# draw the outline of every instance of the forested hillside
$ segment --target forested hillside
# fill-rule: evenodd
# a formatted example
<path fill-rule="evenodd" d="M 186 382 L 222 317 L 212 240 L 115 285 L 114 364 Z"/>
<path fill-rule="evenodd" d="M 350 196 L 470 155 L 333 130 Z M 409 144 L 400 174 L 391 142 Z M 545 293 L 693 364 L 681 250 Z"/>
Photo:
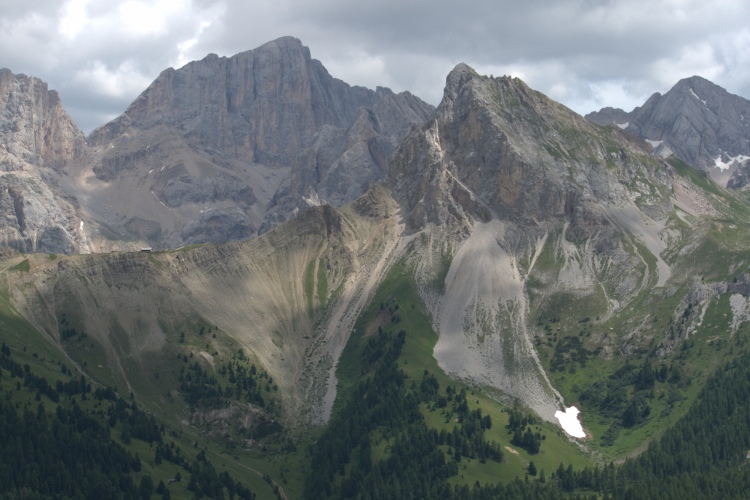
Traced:
<path fill-rule="evenodd" d="M 65 364 L 61 364 L 60 378 L 53 382 L 33 372 L 29 364 L 22 365 L 14 360 L 12 350 L 3 342 L 0 348 L 0 458 L 0 494 L 5 498 L 150 498 L 154 493 L 169 499 L 175 490 L 191 492 L 195 497 L 230 498 L 254 499 L 256 495 L 226 472 L 218 473 L 204 451 L 183 451 L 153 416 L 142 411 L 136 403 L 124 400 L 111 388 L 94 388 L 82 375 L 79 379 Z"/>
<path fill-rule="evenodd" d="M 402 350 L 410 333 L 395 327 L 383 330 L 363 342 L 357 365 L 361 368 L 360 381 L 349 391 L 320 439 L 310 451 L 312 467 L 305 484 L 305 498 L 552 498 L 745 498 L 750 490 L 750 398 L 750 352 L 746 348 L 732 361 L 719 368 L 700 393 L 696 402 L 679 421 L 641 455 L 621 465 L 610 464 L 580 469 L 562 462 L 554 470 L 539 470 L 532 459 L 523 480 L 518 478 L 508 483 L 467 483 L 463 473 L 466 461 L 501 463 L 509 458 L 498 443 L 487 439 L 486 432 L 493 427 L 493 420 L 480 409 L 469 410 L 466 388 L 441 387 L 436 378 L 426 370 L 419 381 L 410 378 L 399 366 L 409 364 Z M 533 456 L 540 452 L 532 437 L 529 442 L 518 430 L 522 417 L 512 411 L 506 429 L 514 432 L 513 444 L 524 448 Z M 430 427 L 423 413 L 440 409 L 452 431 Z"/>

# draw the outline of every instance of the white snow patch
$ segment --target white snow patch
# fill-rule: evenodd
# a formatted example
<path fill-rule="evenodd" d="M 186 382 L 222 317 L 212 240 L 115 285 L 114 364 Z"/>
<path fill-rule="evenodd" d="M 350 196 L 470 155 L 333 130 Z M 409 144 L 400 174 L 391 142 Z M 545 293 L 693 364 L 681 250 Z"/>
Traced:
<path fill-rule="evenodd" d="M 585 438 L 586 436 L 581 424 L 578 419 L 578 416 L 580 412 L 575 406 L 571 406 L 564 412 L 558 410 L 555 414 L 555 418 L 557 418 L 561 426 L 566 433 L 573 437 L 580 438 Z"/>
<path fill-rule="evenodd" d="M 715 166 L 722 170 L 725 170 L 731 167 L 735 162 L 739 164 L 746 162 L 750 160 L 750 156 L 742 155 L 742 154 L 732 157 L 727 156 L 728 161 L 724 162 L 721 154 L 714 160 Z"/>
<path fill-rule="evenodd" d="M 629 122 L 627 122 L 620 124 L 616 124 L 619 128 L 624 129 L 625 129 L 629 126 Z"/>
<path fill-rule="evenodd" d="M 317 192 L 313 191 L 310 198 L 302 197 L 304 202 L 309 206 L 307 207 L 312 207 L 319 206 L 323 204 L 318 195 Z"/>
<path fill-rule="evenodd" d="M 701 99 L 693 90 L 694 89 L 690 88 L 690 93 L 696 98 L 701 101 L 704 105 L 704 106 L 708 105 L 706 103 L 706 100 Z"/>
<path fill-rule="evenodd" d="M 663 144 L 663 141 L 658 141 L 647 139 L 646 138 L 646 142 L 647 142 L 655 149 L 659 146 Z"/>
<path fill-rule="evenodd" d="M 149 174 L 151 174 L 152 173 L 154 169 L 150 169 L 148 173 Z"/>

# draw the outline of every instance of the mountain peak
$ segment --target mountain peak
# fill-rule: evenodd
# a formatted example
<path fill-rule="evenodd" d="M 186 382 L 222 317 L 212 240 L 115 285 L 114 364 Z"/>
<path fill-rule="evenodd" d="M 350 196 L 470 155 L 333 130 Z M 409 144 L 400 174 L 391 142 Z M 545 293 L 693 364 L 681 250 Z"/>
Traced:
<path fill-rule="evenodd" d="M 450 80 L 453 74 L 454 75 L 466 74 L 472 76 L 477 76 L 477 72 L 472 67 L 467 64 L 462 62 L 456 65 L 453 70 L 449 73 L 448 78 Z"/>
<path fill-rule="evenodd" d="M 264 51 L 273 48 L 284 51 L 303 51 L 310 59 L 310 52 L 308 47 L 304 45 L 300 39 L 290 36 L 284 36 L 268 42 L 255 49 L 257 51 Z"/>
<path fill-rule="evenodd" d="M 732 96 L 725 89 L 702 77 L 698 76 L 694 76 L 680 80 L 664 97 L 676 94 L 680 96 L 688 94 L 695 99 L 696 104 L 700 101 L 704 106 L 713 101 L 717 101 Z"/>
<path fill-rule="evenodd" d="M 528 87 L 521 79 L 509 77 L 492 78 L 479 75 L 466 65 L 459 65 L 448 75 L 444 99 L 433 118 L 423 126 L 420 133 L 410 134 L 395 153 L 391 163 L 391 184 L 405 202 L 406 221 L 416 229 L 432 222 L 438 225 L 462 224 L 472 219 L 484 222 L 492 219 L 533 221 L 539 223 L 567 218 L 571 220 L 570 240 L 584 234 L 597 218 L 585 200 L 595 200 L 603 205 L 618 203 L 627 197 L 615 172 L 621 163 L 633 160 L 642 150 L 621 136 L 619 129 L 605 132 L 595 128 L 571 110 Z M 654 198 L 655 211 L 661 211 L 663 200 Z M 604 144 L 616 144 L 614 157 Z M 641 165 L 646 171 L 653 163 Z"/>
<path fill-rule="evenodd" d="M 190 242 L 218 241 L 222 239 L 242 239 L 274 226 L 310 206 L 326 203 L 336 206 L 355 199 L 371 181 L 383 179 L 392 150 L 411 125 L 422 123 L 434 110 L 411 95 L 395 96 L 390 90 L 353 87 L 329 74 L 298 38 L 283 37 L 229 57 L 210 55 L 176 70 L 165 71 L 118 118 L 91 133 L 87 143 L 98 150 L 91 167 L 96 178 L 109 186 L 126 183 L 134 176 L 141 180 L 140 203 L 131 203 L 136 190 L 130 190 L 130 199 L 118 211 L 122 215 L 122 232 L 145 234 L 153 246 L 177 246 Z M 100 218 L 111 218 L 102 207 Z M 106 207 L 109 202 L 100 200 L 97 206 Z M 240 173 L 248 172 L 252 182 Z"/>
<path fill-rule="evenodd" d="M 716 88 L 722 88 L 717 85 L 703 77 L 697 75 L 693 75 L 693 76 L 681 79 L 674 85 L 673 89 L 677 89 L 686 86 L 708 86 Z"/>
<path fill-rule="evenodd" d="M 446 79 L 446 86 L 444 92 L 444 97 L 454 101 L 463 85 L 464 85 L 478 75 L 476 71 L 468 65 L 464 63 L 458 63 L 448 75 Z"/>
<path fill-rule="evenodd" d="M 596 123 L 604 125 L 614 122 L 631 133 L 646 139 L 664 154 L 672 152 L 681 159 L 699 169 L 708 171 L 717 182 L 725 186 L 733 172 L 750 154 L 750 141 L 748 137 L 748 124 L 746 117 L 750 116 L 750 101 L 728 92 L 723 88 L 700 76 L 695 75 L 678 81 L 666 94 L 655 93 L 641 106 L 628 113 L 617 110 L 612 111 L 605 108 L 598 112 L 588 114 L 587 118 Z"/>
<path fill-rule="evenodd" d="M 301 40 L 295 37 L 291 36 L 282 36 L 278 38 L 265 43 L 255 50 L 262 49 L 263 47 L 276 45 L 277 46 L 288 46 L 305 47 Z"/>

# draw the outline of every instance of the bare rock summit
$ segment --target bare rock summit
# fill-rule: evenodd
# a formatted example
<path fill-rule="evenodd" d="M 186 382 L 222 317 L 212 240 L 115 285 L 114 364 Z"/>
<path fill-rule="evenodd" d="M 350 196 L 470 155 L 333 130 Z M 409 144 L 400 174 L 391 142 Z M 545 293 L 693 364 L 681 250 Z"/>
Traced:
<path fill-rule="evenodd" d="M 374 90 L 349 85 L 332 77 L 297 38 L 285 37 L 231 57 L 208 56 L 178 69 L 166 69 L 119 117 L 89 134 L 90 161 L 67 169 L 74 180 L 70 191 L 75 192 L 95 217 L 123 236 L 140 238 L 157 247 L 174 247 L 189 243 L 214 242 L 249 238 L 286 220 L 308 207 L 326 203 L 337 205 L 354 200 L 372 182 L 386 178 L 390 154 L 411 125 L 421 124 L 434 109 L 409 93 L 396 94 L 385 88 Z"/>
<path fill-rule="evenodd" d="M 746 185 L 747 171 L 750 164 L 750 101 L 729 92 L 698 75 L 680 81 L 665 94 L 655 93 L 641 106 L 628 113 L 618 109 L 608 108 L 586 115 L 587 119 L 602 125 L 614 124 L 630 133 L 646 139 L 654 148 L 657 154 L 664 156 L 674 153 L 680 159 L 698 169 L 707 171 L 721 185 L 737 188 Z"/>
<path fill-rule="evenodd" d="M 531 227 L 546 221 L 570 221 L 568 237 L 574 239 L 586 238 L 595 226 L 609 224 L 600 207 L 622 205 L 634 197 L 642 211 L 657 214 L 666 211 L 668 203 L 658 187 L 667 183 L 664 172 L 658 169 L 641 147 L 619 129 L 609 129 L 596 126 L 562 105 L 531 89 L 519 79 L 510 77 L 492 78 L 479 75 L 467 65 L 461 64 L 448 75 L 443 101 L 427 123 L 407 136 L 397 150 L 392 161 L 390 183 L 403 200 L 408 220 L 415 229 L 428 224 L 460 225 L 470 220 L 487 221 L 491 219 L 512 220 Z M 640 174 L 655 180 L 653 186 L 635 195 L 623 186 Z"/>

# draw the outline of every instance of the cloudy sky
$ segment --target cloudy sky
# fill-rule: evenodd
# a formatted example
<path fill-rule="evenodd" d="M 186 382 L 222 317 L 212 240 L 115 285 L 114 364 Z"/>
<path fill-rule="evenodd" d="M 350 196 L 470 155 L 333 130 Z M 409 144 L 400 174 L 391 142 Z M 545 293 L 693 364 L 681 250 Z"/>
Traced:
<path fill-rule="evenodd" d="M 177 68 L 212 52 L 227 57 L 287 34 L 299 38 L 336 78 L 366 87 L 387 86 L 396 91 L 408 90 L 435 105 L 440 101 L 446 74 L 459 62 L 465 62 L 484 74 L 517 76 L 544 93 L 582 114 L 609 105 L 630 110 L 656 91 L 664 93 L 681 78 L 698 74 L 743 97 L 750 98 L 750 2 L 743 0 L 522 0 L 468 0 L 461 2 L 442 0 L 319 0 L 149 0 L 36 0 L 30 1 L 0 0 L 0 66 L 41 78 L 60 93 L 65 107 L 85 133 L 121 113 L 166 67 Z"/>

